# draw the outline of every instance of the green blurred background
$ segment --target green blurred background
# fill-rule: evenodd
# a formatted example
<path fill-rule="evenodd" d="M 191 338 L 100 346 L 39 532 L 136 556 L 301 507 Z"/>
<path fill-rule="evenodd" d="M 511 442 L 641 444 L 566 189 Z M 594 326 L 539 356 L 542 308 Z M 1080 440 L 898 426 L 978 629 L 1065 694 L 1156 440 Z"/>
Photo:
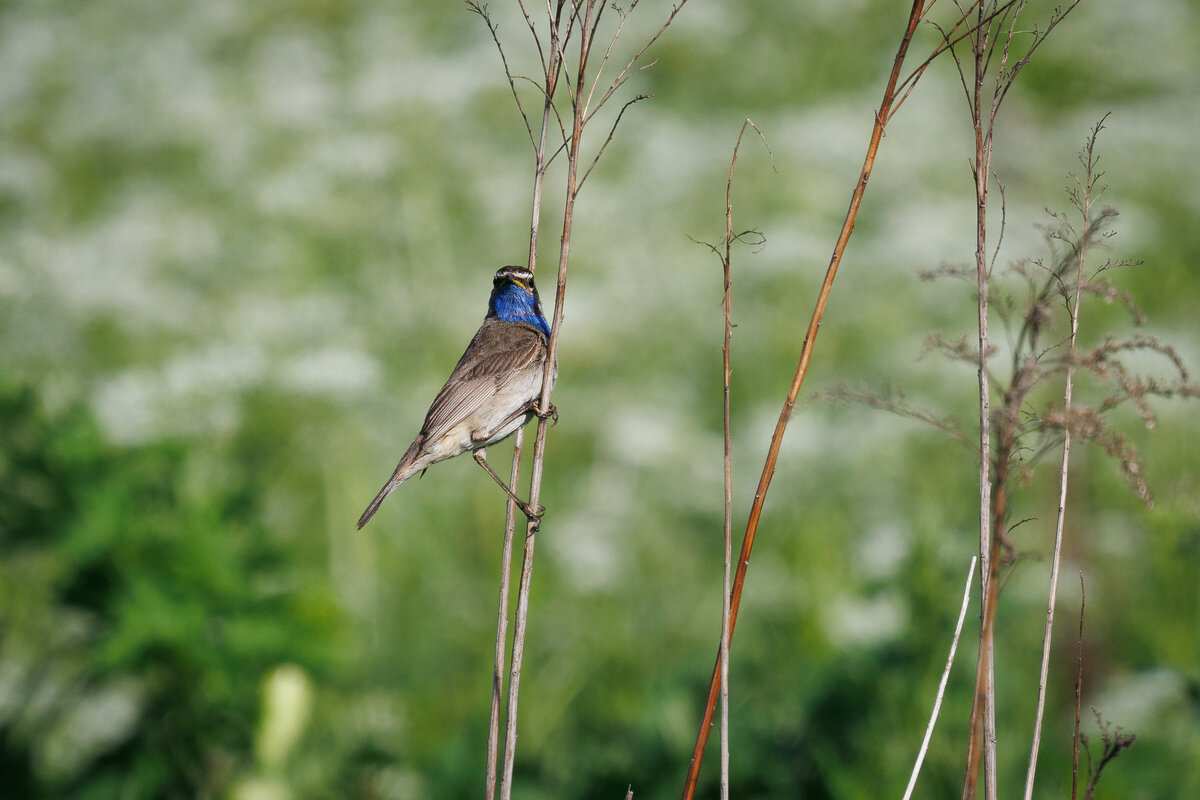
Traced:
<path fill-rule="evenodd" d="M 527 251 L 530 149 L 483 22 L 455 2 L 293 0 L 275 2 L 26 1 L 0 4 L 0 792 L 5 798 L 433 798 L 479 796 L 483 773 L 503 508 L 502 496 L 467 458 L 445 463 L 397 492 L 363 533 L 353 523 L 416 432 L 426 408 L 483 315 L 492 270 Z M 863 151 L 908 3 L 690 2 L 626 90 L 656 95 L 631 109 L 579 201 L 546 478 L 524 674 L 514 798 L 677 797 L 718 640 L 721 577 L 720 264 L 696 240 L 721 237 L 728 158 L 743 117 L 753 117 L 772 144 L 777 175 L 757 141 L 746 140 L 735 190 L 735 227 L 761 229 L 766 246 L 736 251 L 734 297 L 735 518 L 741 525 Z M 910 421 L 860 407 L 808 401 L 789 428 L 755 552 L 732 659 L 733 795 L 745 798 L 900 796 L 917 749 L 944 661 L 976 532 L 974 455 L 946 437 Z M 1099 146 L 1109 201 L 1123 212 L 1108 255 L 1146 260 L 1116 277 L 1148 314 L 1146 327 L 1198 366 L 1195 265 L 1200 254 L 1200 8 L 1186 0 L 1085 0 L 1036 56 L 1002 111 L 994 163 L 1008 195 L 1004 263 L 1043 255 L 1044 206 L 1067 211 L 1064 184 L 1090 126 L 1112 111 Z M 1145 509 L 1099 449 L 1077 448 L 1038 797 L 1068 795 L 1079 569 L 1087 582 L 1083 729 L 1098 740 L 1087 706 L 1140 737 L 1101 782 L 1102 798 L 1200 797 L 1200 500 L 1195 407 L 1159 402 L 1159 429 L 1148 433 L 1130 413 L 1112 419 L 1142 451 L 1157 506 Z M 975 372 L 921 352 L 925 336 L 971 332 L 974 301 L 965 285 L 917 282 L 917 271 L 971 260 L 974 234 L 967 108 L 950 61 L 936 63 L 890 128 L 816 348 L 808 389 L 901 382 L 913 403 L 972 420 Z M 1016 542 L 1027 555 L 1008 582 L 998 623 L 1000 781 L 1006 796 L 1022 781 L 1032 721 L 1054 508 L 1051 468 L 1018 493 Z M 918 796 L 954 797 L 960 787 L 976 638 L 971 615 Z M 492 8 L 514 70 L 533 71 L 527 29 L 507 1 Z M 1095 303 L 1084 308 L 1084 343 L 1132 330 L 1124 315 Z M 657 27 L 668 6 L 647 1 L 630 22 L 629 47 Z M 556 263 L 558 199 L 549 200 L 541 262 Z M 715 793 L 715 740 L 701 793 Z M 914 53 L 937 41 L 923 30 Z"/>

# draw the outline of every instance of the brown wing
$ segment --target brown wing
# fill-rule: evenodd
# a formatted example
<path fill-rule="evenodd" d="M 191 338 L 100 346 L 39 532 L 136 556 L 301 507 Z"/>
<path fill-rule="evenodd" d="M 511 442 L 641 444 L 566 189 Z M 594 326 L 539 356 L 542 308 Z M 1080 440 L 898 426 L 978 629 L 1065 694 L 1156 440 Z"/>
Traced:
<path fill-rule="evenodd" d="M 540 332 L 529 326 L 488 319 L 483 323 L 429 409 L 421 432 L 426 441 L 434 441 L 447 430 L 473 414 L 523 372 L 544 362 L 546 350 L 546 340 Z"/>

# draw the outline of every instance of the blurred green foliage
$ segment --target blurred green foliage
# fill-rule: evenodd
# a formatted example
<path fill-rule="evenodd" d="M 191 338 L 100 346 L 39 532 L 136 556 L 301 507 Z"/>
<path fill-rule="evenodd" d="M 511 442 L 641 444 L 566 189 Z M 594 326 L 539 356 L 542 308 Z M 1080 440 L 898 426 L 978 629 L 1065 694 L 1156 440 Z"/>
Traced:
<path fill-rule="evenodd" d="M 528 228 L 529 150 L 488 32 L 475 16 L 443 2 L 19 2 L 0 5 L 0 778 L 4 798 L 394 798 L 475 796 L 482 790 L 503 498 L 470 461 L 444 463 L 396 493 L 362 534 L 352 524 L 414 434 L 425 408 L 482 316 L 491 272 L 524 257 Z M 734 252 L 735 519 L 743 519 L 861 154 L 904 12 L 895 2 L 707 4 L 692 0 L 628 89 L 656 95 L 631 109 L 579 201 L 547 477 L 523 680 L 515 798 L 677 797 L 715 654 L 720 612 L 720 268 L 695 239 L 721 236 L 729 155 L 742 117 L 751 116 L 770 139 L 777 175 L 755 142 L 744 142 L 734 194 L 736 228 L 761 228 L 766 247 Z M 734 796 L 873 798 L 901 795 L 934 697 L 976 535 L 975 456 L 943 435 L 873 410 L 807 401 L 792 420 L 762 524 L 733 649 L 731 728 Z M 1157 506 L 1141 508 L 1112 464 L 1094 448 L 1076 451 L 1038 796 L 1066 796 L 1069 781 L 1079 569 L 1087 582 L 1083 728 L 1095 735 L 1087 706 L 1140 737 L 1106 772 L 1102 794 L 1127 798 L 1200 797 L 1200 461 L 1194 408 L 1161 403 L 1158 431 L 1146 432 L 1133 415 L 1113 420 L 1142 451 Z M 1146 259 L 1118 279 L 1147 311 L 1148 327 L 1196 365 L 1196 153 L 1200 20 L 1183 0 L 1088 0 L 1054 33 L 1006 101 L 994 163 L 1007 194 L 1004 261 L 1041 255 L 1041 207 L 1063 208 L 1063 181 L 1090 126 L 1113 111 L 1099 146 L 1119 221 L 1112 256 Z M 969 126 L 950 61 L 934 65 L 890 127 L 817 346 L 809 387 L 902 381 L 913 403 L 972 420 L 975 371 L 921 354 L 925 336 L 971 332 L 975 299 L 960 284 L 916 282 L 916 271 L 969 260 L 974 246 Z M 998 622 L 1000 777 L 1005 792 L 1022 782 L 1032 723 L 1055 495 L 1051 468 L 1020 489 L 1013 514 L 1024 559 L 1009 577 Z M 970 616 L 918 795 L 958 796 L 974 653 Z M 509 4 L 492 4 L 514 71 L 535 69 L 523 22 Z M 1095 302 L 1084 311 L 1085 342 L 1130 332 L 1126 319 Z M 627 45 L 656 28 L 665 4 L 644 2 L 630 22 Z M 556 257 L 556 204 L 548 200 L 541 264 Z M 716 759 L 709 754 L 701 795 L 716 793 Z"/>
<path fill-rule="evenodd" d="M 2 709 L 6 795 L 80 798 L 214 796 L 244 764 L 254 728 L 259 682 L 268 669 L 286 660 L 322 676 L 339 662 L 338 617 L 325 588 L 292 553 L 287 540 L 265 530 L 253 484 L 203 480 L 195 471 L 206 467 L 179 442 L 116 450 L 105 443 L 87 412 L 75 407 L 47 416 L 31 389 L 6 386 L 0 392 L 0 420 L 4 432 L 0 503 L 5 558 L 0 566 L 4 635 L 0 657 L 4 666 Z"/>

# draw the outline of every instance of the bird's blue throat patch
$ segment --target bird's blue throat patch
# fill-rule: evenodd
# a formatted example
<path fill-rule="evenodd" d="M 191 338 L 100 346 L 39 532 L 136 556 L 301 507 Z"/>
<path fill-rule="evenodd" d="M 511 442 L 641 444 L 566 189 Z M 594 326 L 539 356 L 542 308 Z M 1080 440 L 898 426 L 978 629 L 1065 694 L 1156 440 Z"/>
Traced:
<path fill-rule="evenodd" d="M 489 303 L 489 316 L 494 316 L 505 322 L 519 322 L 529 324 L 537 328 L 549 339 L 550 333 L 549 324 L 540 311 L 536 299 L 528 290 L 514 283 L 506 283 L 505 285 L 494 290 Z"/>

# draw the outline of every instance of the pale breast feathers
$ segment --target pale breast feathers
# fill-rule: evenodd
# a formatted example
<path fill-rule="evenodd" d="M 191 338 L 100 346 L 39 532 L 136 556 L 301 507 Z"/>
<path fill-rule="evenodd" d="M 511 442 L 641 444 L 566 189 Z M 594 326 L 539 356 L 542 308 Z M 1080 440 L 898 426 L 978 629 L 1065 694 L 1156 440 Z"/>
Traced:
<path fill-rule="evenodd" d="M 495 396 L 503 392 L 512 384 L 529 383 L 529 372 L 541 370 L 545 360 L 546 342 L 541 333 L 529 326 L 488 320 L 479 330 L 430 408 L 421 432 L 430 440 L 440 435 L 450 426 L 469 417 Z"/>

